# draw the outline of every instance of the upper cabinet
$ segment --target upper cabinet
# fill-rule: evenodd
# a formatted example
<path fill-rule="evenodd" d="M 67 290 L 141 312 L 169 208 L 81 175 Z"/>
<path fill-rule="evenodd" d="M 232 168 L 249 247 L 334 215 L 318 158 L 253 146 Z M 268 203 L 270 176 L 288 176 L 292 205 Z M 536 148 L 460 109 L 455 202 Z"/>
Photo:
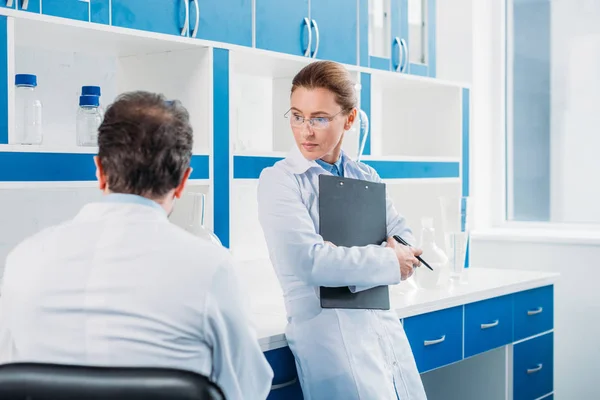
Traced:
<path fill-rule="evenodd" d="M 414 75 L 436 77 L 436 0 L 399 0 L 406 3 L 402 8 L 407 10 L 406 18 L 403 18 L 403 25 L 409 28 L 404 30 L 408 35 L 408 61 L 409 65 L 408 72 Z"/>
<path fill-rule="evenodd" d="M 248 46 L 252 46 L 252 0 L 221 0 L 217 2 L 208 0 L 112 0 L 112 24 L 116 26 L 143 30 L 160 33 L 184 36 Z"/>
<path fill-rule="evenodd" d="M 269 50 L 319 59 L 326 59 L 356 66 L 358 60 L 357 45 L 357 33 L 358 15 L 356 5 L 346 0 L 291 0 L 287 1 L 273 0 L 256 0 L 256 47 Z"/>
<path fill-rule="evenodd" d="M 407 72 L 408 64 L 406 57 L 408 47 L 406 42 L 407 34 L 404 30 L 406 26 L 401 17 L 407 12 L 401 8 L 407 4 L 401 0 L 361 0 L 361 65 L 373 68 L 401 72 Z"/>
<path fill-rule="evenodd" d="M 389 70 L 423 76 L 435 77 L 436 41 L 436 0 L 359 0 L 360 20 L 360 46 L 361 50 L 360 65 L 378 69 Z"/>
<path fill-rule="evenodd" d="M 46 15 L 48 15 L 66 18 L 83 21 L 89 21 L 89 11 L 90 3 L 77 0 L 43 0 L 42 8 L 41 12 Z"/>
<path fill-rule="evenodd" d="M 313 27 L 313 37 L 312 44 L 313 58 L 331 60 L 355 66 L 358 62 L 357 43 L 358 39 L 357 35 L 358 31 L 358 16 L 356 2 L 344 0 L 311 0 L 310 5 L 310 16 Z"/>
<path fill-rule="evenodd" d="M 311 57 L 312 53 L 310 48 L 314 39 L 312 28 L 312 24 L 309 17 L 309 0 L 289 0 L 285 1 L 277 0 L 256 0 L 256 9 L 255 13 L 256 23 L 256 48 L 297 55 Z"/>
<path fill-rule="evenodd" d="M 192 0 L 191 5 L 191 18 L 190 23 L 195 25 L 191 31 L 190 36 L 208 40 L 252 47 L 252 0 Z M 197 11 L 199 14 L 199 19 L 196 15 Z M 197 27 L 196 31 L 193 29 Z"/>
<path fill-rule="evenodd" d="M 40 0 L 0 0 L 0 7 L 16 9 L 36 13 L 40 13 Z"/>
<path fill-rule="evenodd" d="M 150 31 L 160 33 L 176 35 L 188 36 L 190 21 L 190 4 L 188 0 L 112 0 L 112 25 L 122 27 Z M 44 0 L 44 3 L 49 0 Z"/>

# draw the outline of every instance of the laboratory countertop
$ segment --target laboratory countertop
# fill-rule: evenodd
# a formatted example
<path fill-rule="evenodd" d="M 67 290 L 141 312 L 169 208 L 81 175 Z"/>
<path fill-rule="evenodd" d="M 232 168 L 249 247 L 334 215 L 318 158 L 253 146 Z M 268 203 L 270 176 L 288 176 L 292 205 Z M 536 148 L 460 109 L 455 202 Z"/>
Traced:
<path fill-rule="evenodd" d="M 410 279 L 390 288 L 391 306 L 400 319 L 509 294 L 552 284 L 557 280 L 560 274 L 530 271 L 503 269 L 493 269 L 472 267 L 464 271 L 461 281 L 448 280 L 446 284 L 432 289 L 421 289 Z M 260 345 L 263 351 L 279 348 L 287 345 L 284 332 L 287 323 L 282 291 L 268 259 L 258 261 L 247 261 L 238 263 L 241 281 L 250 300 L 253 323 L 258 335 Z"/>

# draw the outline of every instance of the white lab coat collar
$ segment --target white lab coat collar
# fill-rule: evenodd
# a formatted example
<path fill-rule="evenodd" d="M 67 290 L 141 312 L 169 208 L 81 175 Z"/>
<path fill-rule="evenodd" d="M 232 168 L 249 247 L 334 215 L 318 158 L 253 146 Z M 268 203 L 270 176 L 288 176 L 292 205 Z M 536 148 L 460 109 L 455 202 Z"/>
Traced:
<path fill-rule="evenodd" d="M 284 160 L 283 165 L 286 169 L 294 174 L 299 175 L 304 173 L 311 168 L 315 167 L 323 169 L 316 161 L 308 160 L 303 156 L 299 149 L 297 145 L 294 145 L 292 149 L 288 153 Z M 345 171 L 347 163 L 352 163 L 354 162 L 342 149 L 341 157 L 343 153 L 344 160 L 342 164 Z"/>
<path fill-rule="evenodd" d="M 150 207 L 146 205 L 133 203 L 113 202 L 95 202 L 85 205 L 75 217 L 74 221 L 92 221 L 103 220 L 109 218 L 115 218 L 120 220 L 137 219 L 163 221 L 168 221 L 167 213 L 161 208 Z"/>

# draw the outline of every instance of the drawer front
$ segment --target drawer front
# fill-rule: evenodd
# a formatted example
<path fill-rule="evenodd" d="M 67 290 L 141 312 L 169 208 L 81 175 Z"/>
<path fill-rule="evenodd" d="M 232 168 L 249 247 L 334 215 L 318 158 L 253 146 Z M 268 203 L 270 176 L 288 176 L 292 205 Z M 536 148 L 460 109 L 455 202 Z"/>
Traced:
<path fill-rule="evenodd" d="M 514 386 L 514 390 L 513 394 L 514 400 L 534 400 L 553 391 L 553 333 L 551 332 L 542 336 L 519 343 L 514 346 L 513 374 Z"/>
<path fill-rule="evenodd" d="M 513 326 L 513 320 L 512 316 L 513 306 L 513 297 L 510 295 L 495 298 L 465 305 L 465 318 L 464 331 L 465 339 L 464 343 L 465 347 L 465 357 L 469 357 L 495 348 L 500 347 L 512 342 Z"/>
<path fill-rule="evenodd" d="M 463 307 L 460 306 L 404 319 L 404 328 L 411 346 L 419 372 L 423 372 L 455 362 L 462 359 L 462 329 Z"/>
<path fill-rule="evenodd" d="M 265 352 L 264 354 L 274 373 L 273 384 L 275 386 L 283 386 L 296 380 L 297 380 L 297 373 L 294 356 L 288 346 L 285 347 Z"/>
<path fill-rule="evenodd" d="M 297 379 L 293 384 L 276 387 L 268 394 L 267 400 L 303 400 L 303 393 L 300 384 Z"/>
<path fill-rule="evenodd" d="M 514 340 L 516 341 L 550 330 L 553 328 L 553 286 L 551 285 L 514 294 Z"/>

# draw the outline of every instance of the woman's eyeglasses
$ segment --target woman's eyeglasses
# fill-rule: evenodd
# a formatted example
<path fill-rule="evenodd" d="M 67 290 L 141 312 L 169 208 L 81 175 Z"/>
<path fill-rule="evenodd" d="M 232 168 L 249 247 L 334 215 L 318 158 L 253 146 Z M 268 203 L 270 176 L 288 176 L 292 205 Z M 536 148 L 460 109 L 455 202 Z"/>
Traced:
<path fill-rule="evenodd" d="M 291 109 L 284 114 L 284 117 L 290 119 L 290 124 L 295 127 L 302 127 L 307 120 L 309 124 L 313 129 L 324 129 L 328 127 L 330 122 L 345 110 L 341 110 L 336 114 L 330 117 L 323 117 L 305 118 L 299 114 L 291 113 Z"/>

